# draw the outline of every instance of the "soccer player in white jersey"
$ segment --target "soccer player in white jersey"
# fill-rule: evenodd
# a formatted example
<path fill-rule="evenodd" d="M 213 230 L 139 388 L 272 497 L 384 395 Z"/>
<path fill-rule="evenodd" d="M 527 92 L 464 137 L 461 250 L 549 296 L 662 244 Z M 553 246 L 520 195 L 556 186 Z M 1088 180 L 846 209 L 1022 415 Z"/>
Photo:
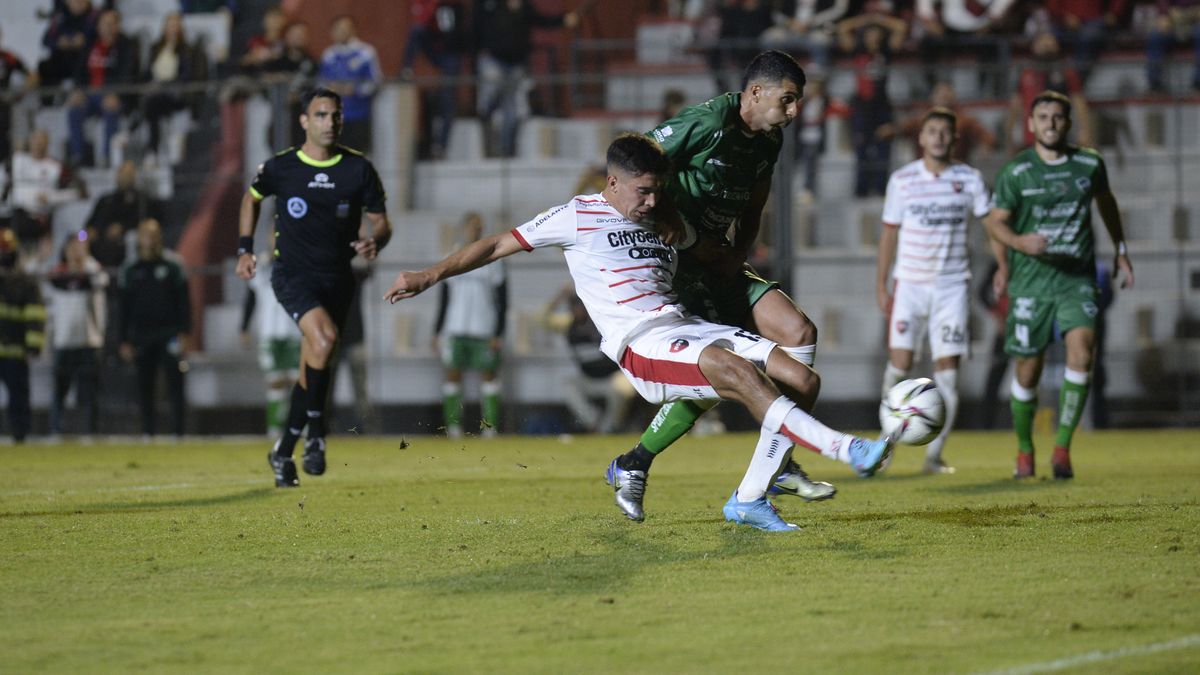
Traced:
<path fill-rule="evenodd" d="M 554 246 L 562 249 L 578 294 L 602 335 L 601 351 L 619 365 L 636 390 L 650 403 L 727 398 L 744 404 L 763 428 L 745 477 L 722 509 L 727 520 L 771 531 L 793 530 L 797 527 L 783 521 L 765 495 L 768 487 L 786 464 L 796 443 L 823 455 L 848 463 L 863 476 L 875 473 L 891 455 L 891 441 L 859 439 L 827 428 L 780 394 L 773 380 L 792 386 L 813 375 L 811 369 L 765 339 L 746 330 L 709 323 L 686 313 L 672 287 L 678 253 L 654 231 L 654 212 L 670 166 L 666 155 L 655 140 L 627 133 L 614 140 L 607 152 L 607 183 L 603 193 L 577 197 L 514 229 L 470 244 L 423 271 L 400 273 L 384 298 L 393 303 L 416 295 L 439 282 L 524 250 Z M 643 520 L 641 500 L 645 485 L 645 472 L 622 470 L 613 463 L 605 474 L 610 483 L 617 484 L 616 503 L 632 520 Z"/>
<path fill-rule="evenodd" d="M 924 471 L 932 474 L 953 473 L 954 469 L 943 461 L 942 452 L 958 408 L 957 378 L 960 360 L 968 351 L 968 308 L 969 288 L 968 223 L 972 215 L 980 219 L 989 212 L 989 192 L 979 171 L 950 157 L 956 137 L 956 114 L 947 108 L 934 108 L 925 114 L 918 139 L 923 156 L 892 173 L 887 186 L 883 215 L 883 227 L 877 261 L 877 299 L 881 310 L 888 316 L 888 361 L 881 386 L 884 397 L 896 383 L 908 378 L 923 334 L 927 331 L 933 365 L 933 378 L 947 406 L 944 430 L 928 445 Z M 889 291 L 889 277 L 894 281 Z"/>

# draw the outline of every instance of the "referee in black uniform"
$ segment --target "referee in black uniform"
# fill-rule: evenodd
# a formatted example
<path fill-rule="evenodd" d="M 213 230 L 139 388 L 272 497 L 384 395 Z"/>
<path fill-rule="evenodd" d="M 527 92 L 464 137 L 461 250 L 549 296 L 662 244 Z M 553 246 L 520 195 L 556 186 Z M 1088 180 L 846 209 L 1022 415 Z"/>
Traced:
<path fill-rule="evenodd" d="M 296 442 L 307 423 L 308 437 L 303 458 L 303 470 L 312 476 L 325 473 L 325 406 L 330 384 L 329 366 L 355 292 L 355 280 L 350 263 L 355 254 L 372 261 L 389 240 L 392 232 L 385 210 L 385 194 L 377 173 L 371 162 L 358 152 L 337 143 L 343 125 L 341 97 L 336 92 L 318 86 L 302 95 L 300 123 L 305 132 L 304 145 L 281 152 L 260 166 L 257 175 L 241 202 L 237 275 L 248 281 L 256 272 L 253 238 L 263 198 L 276 196 L 276 236 L 271 283 L 278 300 L 298 324 L 302 333 L 300 377 L 292 392 L 288 419 L 282 436 L 268 455 L 277 487 L 293 487 L 299 484 L 293 457 Z M 370 236 L 360 235 L 365 214 Z"/>

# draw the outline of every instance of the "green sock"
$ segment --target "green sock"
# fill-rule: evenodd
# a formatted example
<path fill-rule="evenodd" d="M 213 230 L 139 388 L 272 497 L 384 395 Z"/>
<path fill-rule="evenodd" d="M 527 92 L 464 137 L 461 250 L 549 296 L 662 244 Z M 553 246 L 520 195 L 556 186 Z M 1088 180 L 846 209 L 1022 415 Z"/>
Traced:
<path fill-rule="evenodd" d="M 1036 398 L 1026 401 L 1021 401 L 1015 398 L 1010 398 L 1014 428 L 1018 441 L 1018 450 L 1022 453 L 1032 453 L 1034 449 L 1032 438 L 1032 429 L 1037 406 Z"/>
<path fill-rule="evenodd" d="M 266 409 L 266 424 L 268 433 L 273 435 L 283 428 L 286 421 L 286 415 L 285 402 L 282 400 L 272 400 L 268 399 Z"/>
<path fill-rule="evenodd" d="M 651 453 L 658 454 L 688 432 L 694 425 L 697 419 L 707 410 L 691 401 L 677 401 L 662 406 L 640 439 L 641 444 Z"/>
<path fill-rule="evenodd" d="M 485 426 L 494 429 L 498 427 L 500 415 L 500 395 L 496 393 L 494 394 L 485 394 L 482 398 L 482 415 Z"/>
<path fill-rule="evenodd" d="M 1090 388 L 1090 383 L 1079 384 L 1066 380 L 1062 384 L 1060 394 L 1059 417 L 1056 439 L 1056 445 L 1065 448 L 1069 448 L 1073 434 L 1081 419 Z"/>
<path fill-rule="evenodd" d="M 462 401 L 461 390 L 456 387 L 445 387 L 443 391 L 444 395 L 443 400 L 443 408 L 444 424 L 447 429 L 461 427 Z"/>

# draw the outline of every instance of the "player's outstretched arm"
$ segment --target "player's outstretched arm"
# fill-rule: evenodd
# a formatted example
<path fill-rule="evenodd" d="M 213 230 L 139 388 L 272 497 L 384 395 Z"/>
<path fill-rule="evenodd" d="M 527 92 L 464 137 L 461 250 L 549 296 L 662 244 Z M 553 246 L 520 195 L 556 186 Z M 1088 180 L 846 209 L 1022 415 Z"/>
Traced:
<path fill-rule="evenodd" d="M 241 204 L 239 214 L 239 243 L 236 273 L 242 280 L 250 280 L 256 275 L 256 258 L 253 252 L 253 240 L 262 202 L 249 190 L 244 194 Z"/>
<path fill-rule="evenodd" d="M 472 243 L 460 249 L 438 263 L 424 270 L 400 272 L 383 298 L 391 304 L 417 295 L 444 279 L 462 274 L 518 252 L 525 249 L 511 232 L 505 232 Z"/>
<path fill-rule="evenodd" d="M 1095 200 L 1097 208 L 1116 249 L 1116 254 L 1114 262 L 1114 275 L 1121 277 L 1120 288 L 1131 288 L 1134 284 L 1134 276 L 1131 262 L 1129 258 L 1119 208 L 1114 195 L 1109 192 L 1096 195 Z"/>

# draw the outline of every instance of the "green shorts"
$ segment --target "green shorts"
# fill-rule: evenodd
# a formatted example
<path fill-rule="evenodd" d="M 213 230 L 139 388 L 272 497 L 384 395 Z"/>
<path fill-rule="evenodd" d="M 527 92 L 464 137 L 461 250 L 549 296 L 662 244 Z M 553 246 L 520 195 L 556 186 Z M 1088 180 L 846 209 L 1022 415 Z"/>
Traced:
<path fill-rule="evenodd" d="M 446 367 L 458 370 L 493 371 L 498 369 L 500 362 L 500 351 L 490 349 L 490 339 L 459 336 L 449 336 L 441 343 L 442 359 L 443 363 Z"/>
<path fill-rule="evenodd" d="M 1095 318 L 1098 313 L 1098 291 L 1093 278 L 1089 276 L 1063 276 L 1035 294 L 1010 292 L 1006 331 L 1005 352 L 1014 357 L 1030 357 L 1040 355 L 1057 335 L 1064 335 L 1076 328 L 1095 329 Z"/>
<path fill-rule="evenodd" d="M 259 363 L 264 374 L 288 373 L 286 372 L 299 373 L 301 341 L 298 337 L 294 339 L 279 339 L 259 340 Z"/>
<path fill-rule="evenodd" d="M 741 327 L 746 324 L 752 308 L 768 292 L 779 287 L 779 283 L 767 280 L 758 275 L 749 264 L 745 264 L 741 273 L 730 280 L 704 273 L 703 268 L 693 264 L 685 264 L 682 260 L 674 283 L 681 302 L 687 310 L 697 316 L 713 323 Z"/>

